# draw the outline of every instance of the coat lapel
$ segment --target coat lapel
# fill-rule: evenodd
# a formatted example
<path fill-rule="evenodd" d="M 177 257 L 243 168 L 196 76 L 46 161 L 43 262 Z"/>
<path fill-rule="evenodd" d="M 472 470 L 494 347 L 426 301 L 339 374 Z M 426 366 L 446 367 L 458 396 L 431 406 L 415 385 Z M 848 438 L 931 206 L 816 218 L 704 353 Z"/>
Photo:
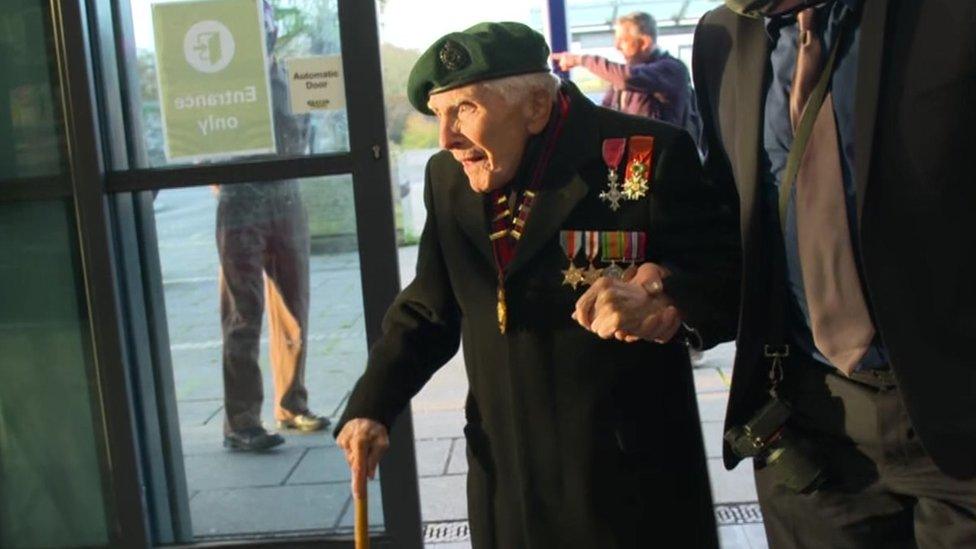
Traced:
<path fill-rule="evenodd" d="M 533 209 L 528 219 L 524 233 L 516 248 L 515 255 L 506 273 L 506 279 L 527 264 L 532 257 L 538 253 L 560 228 L 562 224 L 578 203 L 587 193 L 589 188 L 579 175 L 574 172 L 566 184 L 558 186 L 545 186 L 537 195 Z"/>
<path fill-rule="evenodd" d="M 471 188 L 466 177 L 459 169 L 459 175 L 453 183 L 454 198 L 452 202 L 454 206 L 453 211 L 459 225 L 467 237 L 484 258 L 494 267 L 494 257 L 488 234 L 488 226 L 484 204 L 484 195 L 476 192 Z"/>
<path fill-rule="evenodd" d="M 762 110 L 764 84 L 766 80 L 766 67 L 769 56 L 769 40 L 762 20 L 738 17 L 737 37 L 735 43 L 734 66 L 726 68 L 726 73 L 734 78 L 735 101 L 725 107 L 734 110 L 734 119 L 732 140 L 735 177 L 738 184 L 742 219 L 752 219 L 753 212 L 758 202 L 758 189 L 759 175 L 758 166 L 760 141 L 763 116 Z M 743 231 L 747 230 L 747 225 L 743 223 Z"/>
<path fill-rule="evenodd" d="M 877 110 L 883 52 L 884 32 L 889 0 L 865 0 L 861 18 L 857 84 L 855 95 L 855 179 L 858 227 L 860 227 L 865 196 L 868 183 Z"/>

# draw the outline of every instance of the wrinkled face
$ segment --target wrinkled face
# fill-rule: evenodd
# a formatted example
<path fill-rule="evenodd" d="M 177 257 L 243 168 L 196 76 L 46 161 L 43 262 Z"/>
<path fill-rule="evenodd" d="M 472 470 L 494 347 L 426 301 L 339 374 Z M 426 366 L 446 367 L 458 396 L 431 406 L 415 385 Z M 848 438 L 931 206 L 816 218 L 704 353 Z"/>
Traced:
<path fill-rule="evenodd" d="M 428 104 L 439 120 L 439 145 L 449 151 L 462 166 L 472 189 L 480 193 L 486 193 L 505 186 L 514 178 L 520 164 L 526 143 L 531 135 L 539 133 L 544 125 L 539 126 L 530 106 L 510 104 L 499 94 L 479 83 L 431 95 Z"/>
<path fill-rule="evenodd" d="M 615 46 L 622 54 L 627 61 L 631 61 L 641 54 L 652 49 L 654 43 L 650 36 L 641 35 L 633 23 L 627 22 L 622 22 L 614 26 L 615 38 Z"/>

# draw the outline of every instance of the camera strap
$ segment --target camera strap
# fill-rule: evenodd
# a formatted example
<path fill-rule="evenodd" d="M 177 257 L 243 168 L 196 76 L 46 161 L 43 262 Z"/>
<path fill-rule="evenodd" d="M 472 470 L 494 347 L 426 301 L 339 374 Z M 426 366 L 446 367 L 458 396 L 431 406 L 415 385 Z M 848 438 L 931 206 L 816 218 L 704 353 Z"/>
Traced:
<path fill-rule="evenodd" d="M 796 130 L 778 190 L 778 212 L 780 230 L 774 246 L 771 260 L 770 307 L 767 330 L 768 338 L 763 350 L 765 358 L 770 361 L 770 395 L 777 397 L 777 389 L 783 377 L 783 361 L 790 356 L 790 346 L 787 342 L 787 332 L 789 293 L 784 239 L 788 209 L 793 193 L 793 187 L 817 114 L 824 102 L 831 80 L 842 41 L 849 30 L 852 18 L 846 9 L 842 14 L 837 31 L 830 46 L 830 53 L 819 79 L 808 100 Z"/>
<path fill-rule="evenodd" d="M 769 312 L 767 318 L 768 323 L 766 329 L 767 338 L 763 348 L 764 358 L 770 362 L 770 369 L 768 374 L 770 395 L 774 398 L 778 398 L 778 387 L 783 378 L 783 361 L 789 357 L 791 349 L 787 339 L 788 305 L 788 293 L 785 254 L 782 234 L 777 230 L 775 238 L 770 237 L 771 243 L 771 256 L 767 264 L 769 271 L 768 291 Z"/>

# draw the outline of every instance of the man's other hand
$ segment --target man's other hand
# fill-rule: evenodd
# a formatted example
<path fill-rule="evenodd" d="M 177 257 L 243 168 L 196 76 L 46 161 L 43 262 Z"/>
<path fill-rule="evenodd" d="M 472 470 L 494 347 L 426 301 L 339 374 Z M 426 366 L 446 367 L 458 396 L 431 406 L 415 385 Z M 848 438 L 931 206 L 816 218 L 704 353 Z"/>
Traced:
<path fill-rule="evenodd" d="M 681 326 L 681 316 L 670 298 L 663 293 L 663 279 L 670 273 L 664 268 L 652 263 L 645 263 L 635 270 L 629 268 L 623 281 L 604 277 L 592 285 L 577 302 L 573 317 L 581 326 L 605 339 L 613 337 L 619 340 L 631 342 L 641 339 L 663 343 L 669 341 Z"/>
<path fill-rule="evenodd" d="M 550 57 L 553 61 L 557 62 L 561 71 L 565 72 L 581 64 L 581 56 L 567 52 L 560 52 L 556 53 L 552 53 Z"/>
<path fill-rule="evenodd" d="M 371 479 L 375 478 L 375 473 L 378 463 L 390 444 L 387 430 L 384 425 L 374 420 L 363 418 L 355 418 L 350 420 L 344 425 L 337 438 L 337 445 L 343 449 L 352 473 L 352 490 L 354 498 L 361 499 L 366 495 L 366 486 L 360 482 L 361 475 L 357 474 L 362 467 L 366 467 L 366 475 Z"/>

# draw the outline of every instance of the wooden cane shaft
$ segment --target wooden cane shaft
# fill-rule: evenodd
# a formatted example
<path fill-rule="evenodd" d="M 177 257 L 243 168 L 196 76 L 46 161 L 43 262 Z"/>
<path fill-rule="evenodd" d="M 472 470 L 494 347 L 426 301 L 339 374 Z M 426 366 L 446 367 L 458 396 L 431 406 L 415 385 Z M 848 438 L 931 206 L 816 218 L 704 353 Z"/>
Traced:
<path fill-rule="evenodd" d="M 368 517 L 368 498 L 366 486 L 365 470 L 360 475 L 360 480 L 363 487 L 363 497 L 360 499 L 354 496 L 355 514 L 354 533 L 356 549 L 369 549 L 370 545 L 368 527 L 369 522 Z"/>

